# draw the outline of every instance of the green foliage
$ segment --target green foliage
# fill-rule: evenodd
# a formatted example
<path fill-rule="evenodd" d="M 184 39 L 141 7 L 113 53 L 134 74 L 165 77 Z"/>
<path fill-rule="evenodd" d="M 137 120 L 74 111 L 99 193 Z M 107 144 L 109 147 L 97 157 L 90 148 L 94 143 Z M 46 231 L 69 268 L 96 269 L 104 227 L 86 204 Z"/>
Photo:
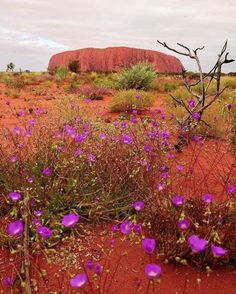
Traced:
<path fill-rule="evenodd" d="M 93 80 L 94 85 L 101 88 L 114 89 L 117 87 L 117 81 L 118 75 L 116 73 L 104 74 L 98 74 L 94 75 L 94 73 L 91 73 L 91 77 Z"/>
<path fill-rule="evenodd" d="M 57 82 L 62 83 L 65 81 L 69 73 L 68 69 L 67 69 L 64 67 L 58 67 L 56 70 L 55 77 Z"/>
<path fill-rule="evenodd" d="M 177 83 L 165 82 L 163 88 L 164 92 L 170 92 L 177 89 L 178 84 Z"/>
<path fill-rule="evenodd" d="M 130 89 L 132 90 L 128 90 L 118 91 L 113 97 L 111 103 L 110 108 L 112 112 L 126 111 L 130 111 L 135 109 L 140 110 L 146 109 L 147 108 L 153 105 L 155 99 L 153 95 L 144 91 L 138 91 L 134 90 Z"/>
<path fill-rule="evenodd" d="M 69 71 L 76 73 L 79 73 L 80 69 L 80 65 L 78 60 L 73 60 L 69 62 L 68 67 Z"/>
<path fill-rule="evenodd" d="M 117 84 L 119 89 L 130 89 L 143 90 L 147 91 L 152 89 L 154 86 L 154 82 L 156 77 L 156 73 L 152 65 L 146 62 L 142 63 L 139 63 L 135 65 L 133 65 L 130 69 L 126 69 L 121 72 L 118 76 L 118 79 Z"/>

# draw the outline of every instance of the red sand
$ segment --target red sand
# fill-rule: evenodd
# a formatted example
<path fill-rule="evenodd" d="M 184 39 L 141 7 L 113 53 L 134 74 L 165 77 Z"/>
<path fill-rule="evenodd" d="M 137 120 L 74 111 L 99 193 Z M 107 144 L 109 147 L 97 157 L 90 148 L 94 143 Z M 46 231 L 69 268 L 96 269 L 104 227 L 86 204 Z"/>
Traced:
<path fill-rule="evenodd" d="M 139 243 L 135 244 L 128 240 L 122 241 L 119 233 L 113 238 L 110 225 L 100 225 L 99 229 L 93 229 L 90 227 L 90 234 L 85 238 L 81 238 L 81 242 L 76 240 L 76 246 L 66 254 L 58 258 L 58 256 L 62 250 L 59 248 L 66 248 L 67 244 L 58 246 L 57 256 L 49 255 L 49 259 L 52 259 L 52 264 L 47 263 L 45 257 L 41 256 L 34 257 L 32 261 L 32 276 L 33 282 L 38 281 L 34 293 L 52 293 L 48 290 L 55 291 L 62 290 L 56 293 L 71 293 L 71 289 L 69 285 L 69 279 L 76 274 L 83 272 L 80 263 L 80 255 L 85 261 L 93 256 L 99 260 L 104 267 L 100 283 L 101 293 L 114 294 L 122 293 L 127 294 L 142 293 L 146 293 L 148 281 L 144 273 L 145 265 L 151 262 L 158 263 L 162 268 L 161 284 L 155 284 L 154 290 L 151 284 L 148 293 L 181 294 L 207 293 L 214 294 L 235 293 L 236 289 L 236 270 L 232 268 L 227 268 L 215 270 L 211 272 L 199 272 L 187 266 L 164 264 L 154 257 L 149 258 L 148 254 L 144 253 Z M 1 250 L 0 261 L 0 288 L 4 294 L 11 293 L 9 289 L 5 286 L 3 281 L 6 275 L 11 275 L 12 271 L 14 272 L 13 262 L 8 261 L 17 257 L 11 256 L 7 250 Z M 105 254 L 101 254 L 101 246 L 107 253 L 111 248 L 111 242 L 112 238 L 115 240 L 115 245 L 108 262 Z M 37 273 L 39 268 L 42 271 L 46 269 L 45 284 Z M 92 293 L 88 284 L 85 288 L 88 293 Z M 88 270 L 92 285 L 93 284 L 92 275 Z M 110 269 L 110 273 L 106 275 L 106 269 Z M 106 285 L 103 284 L 106 279 Z M 21 293 L 17 291 L 13 293 Z M 110 288 L 108 288 L 112 281 Z"/>

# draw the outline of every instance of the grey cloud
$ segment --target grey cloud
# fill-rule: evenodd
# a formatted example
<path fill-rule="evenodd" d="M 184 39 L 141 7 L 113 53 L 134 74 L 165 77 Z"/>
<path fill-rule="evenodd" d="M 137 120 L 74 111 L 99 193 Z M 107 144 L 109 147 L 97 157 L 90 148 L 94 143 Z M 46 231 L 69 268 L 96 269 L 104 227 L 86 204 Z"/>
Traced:
<path fill-rule="evenodd" d="M 107 0 L 50 0 L 0 0 L 0 70 L 4 70 L 6 64 L 10 61 L 14 61 L 18 67 L 34 70 L 41 70 L 46 68 L 49 59 L 52 54 L 68 49 L 74 49 L 86 47 L 129 46 L 144 48 L 170 53 L 156 43 L 156 39 L 164 40 L 172 45 L 181 42 L 193 48 L 206 44 L 206 49 L 201 55 L 205 69 L 209 68 L 214 61 L 225 39 L 229 39 L 229 47 L 232 57 L 236 57 L 236 35 L 234 31 L 236 26 L 236 5 L 235 0 L 206 0 L 180 0 L 121 0 L 117 1 Z M 181 58 L 186 68 L 194 70 L 194 65 L 187 58 Z M 226 71 L 236 71 L 236 66 L 234 64 L 227 66 Z"/>

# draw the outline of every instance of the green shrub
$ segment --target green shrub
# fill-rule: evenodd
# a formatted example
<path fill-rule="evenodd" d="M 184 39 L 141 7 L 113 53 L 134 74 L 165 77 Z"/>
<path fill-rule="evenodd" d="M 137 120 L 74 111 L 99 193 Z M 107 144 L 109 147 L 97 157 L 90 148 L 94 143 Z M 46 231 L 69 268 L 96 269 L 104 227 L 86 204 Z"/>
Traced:
<path fill-rule="evenodd" d="M 57 82 L 62 83 L 64 82 L 67 77 L 69 72 L 68 69 L 67 69 L 64 67 L 58 67 L 56 70 L 56 72 L 55 77 Z"/>
<path fill-rule="evenodd" d="M 113 73 L 109 74 L 102 74 L 98 75 L 98 73 L 96 76 L 91 74 L 91 78 L 93 78 L 93 82 L 95 86 L 103 88 L 114 89 L 117 87 L 117 79 L 118 75 L 116 73 Z"/>
<path fill-rule="evenodd" d="M 154 86 L 154 81 L 156 77 L 156 73 L 152 65 L 146 62 L 142 63 L 139 63 L 135 65 L 133 65 L 130 69 L 126 69 L 121 72 L 118 76 L 118 79 L 117 84 L 119 89 L 126 89 L 147 90 L 145 91 L 152 89 Z"/>
<path fill-rule="evenodd" d="M 154 97 L 152 94 L 142 91 L 131 90 L 128 90 L 124 91 L 120 91 L 116 93 L 113 97 L 110 108 L 112 112 L 127 111 L 128 111 L 135 109 L 140 109 L 140 110 L 144 109 L 153 105 L 154 101 Z"/>
<path fill-rule="evenodd" d="M 177 89 L 177 85 L 178 87 L 177 83 L 165 82 L 163 88 L 164 92 L 170 92 Z"/>
<path fill-rule="evenodd" d="M 80 65 L 78 60 L 73 60 L 69 62 L 68 67 L 69 71 L 76 73 L 78 73 L 80 70 Z"/>

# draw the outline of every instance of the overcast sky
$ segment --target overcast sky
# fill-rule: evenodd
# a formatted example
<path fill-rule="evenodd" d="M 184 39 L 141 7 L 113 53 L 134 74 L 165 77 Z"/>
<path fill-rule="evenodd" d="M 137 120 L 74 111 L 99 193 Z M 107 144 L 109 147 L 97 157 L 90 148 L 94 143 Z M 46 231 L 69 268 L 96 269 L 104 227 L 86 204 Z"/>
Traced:
<path fill-rule="evenodd" d="M 214 61 L 225 40 L 228 39 L 229 43 L 228 49 L 232 58 L 236 58 L 236 0 L 112 0 L 0 0 L 0 70 L 5 70 L 6 64 L 12 61 L 17 68 L 28 69 L 34 71 L 46 69 L 51 55 L 62 51 L 90 47 L 127 46 L 160 51 L 170 53 L 155 42 L 158 39 L 163 40 L 173 46 L 178 42 L 185 44 L 193 48 L 205 45 L 205 49 L 201 55 L 203 67 L 206 71 Z M 196 70 L 193 62 L 182 56 L 181 61 L 187 69 Z M 224 71 L 236 71 L 236 63 L 224 66 Z"/>

